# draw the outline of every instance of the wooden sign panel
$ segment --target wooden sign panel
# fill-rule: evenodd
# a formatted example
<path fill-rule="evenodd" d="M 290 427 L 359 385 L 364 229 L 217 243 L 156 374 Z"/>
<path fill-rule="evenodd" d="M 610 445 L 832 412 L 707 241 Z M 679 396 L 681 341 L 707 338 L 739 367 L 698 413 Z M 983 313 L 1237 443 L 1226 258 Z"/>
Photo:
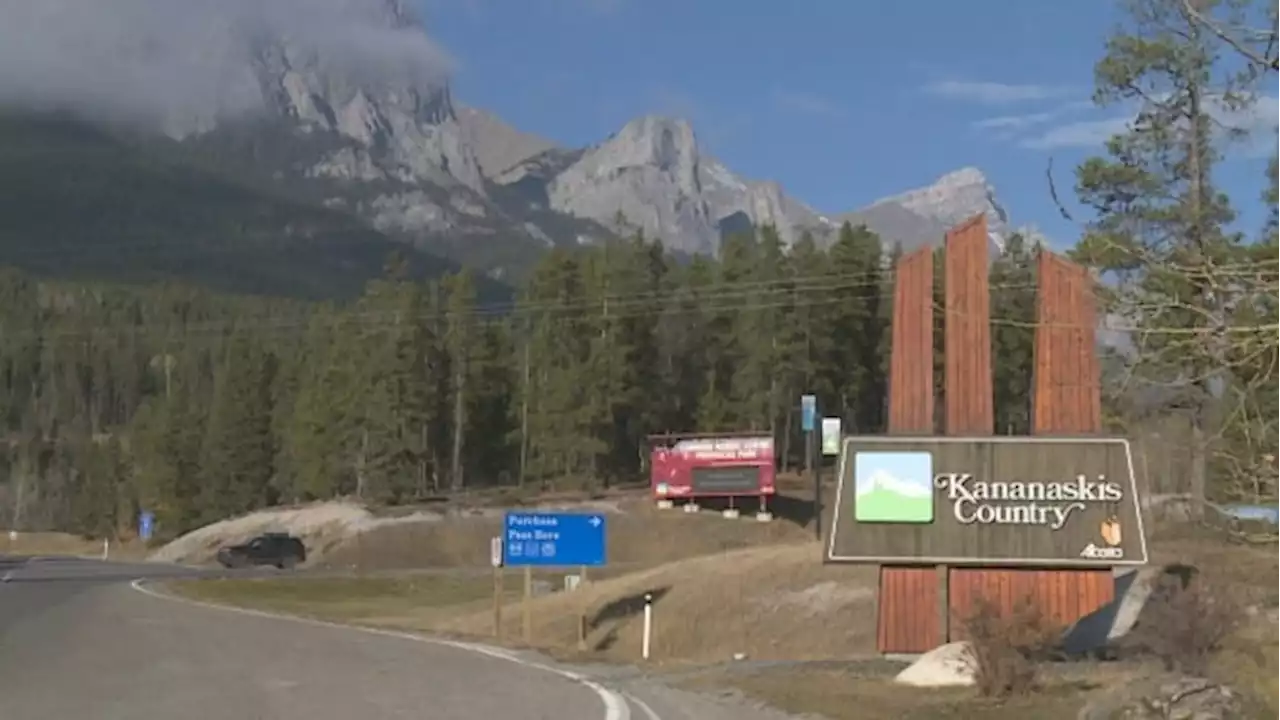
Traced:
<path fill-rule="evenodd" d="M 868 436 L 846 438 L 842 448 L 837 496 L 827 560 L 832 562 L 915 563 L 958 565 L 1112 566 L 1145 564 L 1148 560 L 1145 532 L 1138 507 L 1129 444 L 1123 439 L 1028 437 L 921 437 Z"/>

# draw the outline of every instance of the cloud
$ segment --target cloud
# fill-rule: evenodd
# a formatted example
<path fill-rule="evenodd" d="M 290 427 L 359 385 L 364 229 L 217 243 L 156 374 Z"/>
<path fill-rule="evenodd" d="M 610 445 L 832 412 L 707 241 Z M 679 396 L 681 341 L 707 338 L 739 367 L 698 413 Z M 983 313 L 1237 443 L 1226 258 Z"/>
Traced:
<path fill-rule="evenodd" d="M 1209 102 L 1209 113 L 1220 133 L 1220 140 L 1229 152 L 1251 156 L 1268 156 L 1276 151 L 1278 98 L 1260 95 L 1254 102 L 1242 107 L 1231 107 L 1219 100 Z M 1128 130 L 1137 113 L 1135 111 L 1106 118 L 1077 121 L 1054 126 L 1038 134 L 1022 138 L 1018 144 L 1028 149 L 1045 150 L 1065 148 L 1099 148 L 1113 136 Z"/>
<path fill-rule="evenodd" d="M 453 68 L 449 56 L 420 30 L 406 9 L 404 0 L 61 0 L 0 0 L 0 104 L 88 112 L 125 120 L 169 124 L 249 112 L 262 108 L 267 100 L 254 69 L 264 44 L 284 48 L 291 63 L 314 66 L 327 72 L 334 82 L 361 83 L 373 80 L 426 85 L 440 82 Z"/>
<path fill-rule="evenodd" d="M 1111 137 L 1127 130 L 1133 117 L 1114 117 L 1103 119 L 1072 122 L 1052 127 L 1037 135 L 1021 139 L 1018 144 L 1024 148 L 1042 150 L 1076 147 L 1085 147 L 1094 148 L 1102 146 Z"/>
<path fill-rule="evenodd" d="M 1040 101 L 1063 97 L 1076 93 L 1077 89 L 1065 86 L 1034 84 L 1014 84 L 997 82 L 948 80 L 931 83 L 924 87 L 924 91 L 928 94 L 944 98 L 990 105 L 1001 105 L 1032 101 Z"/>
<path fill-rule="evenodd" d="M 1018 131 L 1047 122 L 1056 117 L 1056 113 L 1048 112 L 998 116 L 975 121 L 972 127 L 983 130 Z"/>
<path fill-rule="evenodd" d="M 811 115 L 830 116 L 838 116 L 843 114 L 842 110 L 827 99 L 812 93 L 801 91 L 790 91 L 775 89 L 772 94 L 772 98 L 775 105 L 784 111 Z"/>

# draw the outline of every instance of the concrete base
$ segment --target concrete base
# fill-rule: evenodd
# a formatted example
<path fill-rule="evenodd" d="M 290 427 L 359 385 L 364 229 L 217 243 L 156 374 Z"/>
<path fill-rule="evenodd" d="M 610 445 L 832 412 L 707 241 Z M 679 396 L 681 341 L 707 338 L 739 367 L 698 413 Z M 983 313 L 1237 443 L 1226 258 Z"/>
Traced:
<path fill-rule="evenodd" d="M 683 505 L 683 511 L 687 513 L 697 513 L 701 510 L 700 506 L 695 503 L 691 502 Z"/>
<path fill-rule="evenodd" d="M 730 508 L 722 511 L 723 517 L 727 519 L 736 519 L 740 517 L 740 513 L 738 509 Z"/>
<path fill-rule="evenodd" d="M 672 509 L 674 506 L 674 501 L 667 499 L 663 499 L 657 501 L 656 505 L 658 509 Z"/>
<path fill-rule="evenodd" d="M 766 512 L 760 512 L 755 515 L 757 521 L 762 522 L 769 522 L 773 520 L 773 516 L 772 513 Z"/>

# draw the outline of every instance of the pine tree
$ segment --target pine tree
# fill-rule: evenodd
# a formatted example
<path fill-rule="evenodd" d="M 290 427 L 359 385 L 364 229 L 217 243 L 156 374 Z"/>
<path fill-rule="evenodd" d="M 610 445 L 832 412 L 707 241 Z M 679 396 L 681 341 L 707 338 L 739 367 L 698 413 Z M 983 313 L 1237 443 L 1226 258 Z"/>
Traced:
<path fill-rule="evenodd" d="M 1037 300 L 1035 254 L 1022 235 L 1015 233 L 1007 237 L 1003 251 L 991 266 L 990 275 L 992 318 L 991 336 L 993 368 L 994 434 L 1026 435 L 1031 433 L 1031 399 L 1033 384 L 1034 344 Z"/>
<path fill-rule="evenodd" d="M 358 417 L 357 374 L 358 363 L 345 333 L 353 327 L 330 313 L 319 312 L 311 320 L 305 343 L 308 361 L 302 374 L 288 431 L 283 440 L 283 450 L 291 479 L 285 484 L 292 489 L 286 496 L 293 501 L 332 497 L 357 491 L 356 472 L 360 450 Z"/>
<path fill-rule="evenodd" d="M 392 265 L 385 280 L 371 282 L 358 307 L 367 321 L 359 326 L 363 356 L 354 379 L 358 386 L 361 471 L 360 496 L 374 502 L 398 501 L 426 491 L 433 385 L 428 374 L 431 339 L 424 288 L 399 278 L 403 271 Z"/>
<path fill-rule="evenodd" d="M 826 371 L 833 347 L 829 328 L 835 311 L 830 292 L 847 281 L 835 276 L 827 254 L 819 249 L 811 234 L 806 231 L 792 247 L 785 266 L 788 278 L 786 286 L 789 295 L 784 322 L 784 332 L 780 333 L 781 367 L 787 389 L 783 404 L 782 424 L 785 430 L 779 450 L 785 470 L 792 463 L 803 463 L 804 442 L 799 421 L 800 396 L 809 393 L 825 398 L 835 397 L 833 373 Z"/>
<path fill-rule="evenodd" d="M 453 429 L 449 471 L 450 486 L 453 491 L 461 490 L 465 485 L 465 474 L 464 456 L 468 433 L 467 409 L 470 396 L 473 392 L 469 382 L 477 344 L 476 322 L 474 314 L 476 299 L 475 283 L 469 272 L 464 271 L 450 277 L 447 282 L 446 323 L 446 343 L 451 381 L 450 389 L 453 407 L 451 421 Z"/>
<path fill-rule="evenodd" d="M 879 237 L 864 226 L 855 228 L 845 223 L 829 253 L 830 263 L 840 282 L 831 292 L 834 303 L 831 322 L 827 329 L 832 343 L 824 365 L 833 373 L 830 377 L 832 395 L 826 399 L 824 414 L 839 414 L 851 432 L 872 433 L 879 431 L 884 422 L 885 399 L 887 391 L 887 377 L 880 358 L 885 319 L 882 296 L 889 290 L 884 278 L 884 251 Z"/>
<path fill-rule="evenodd" d="M 1131 0 L 1125 4 L 1128 23 L 1108 40 L 1106 54 L 1095 68 L 1095 102 L 1103 106 L 1137 103 L 1141 110 L 1129 129 L 1108 141 L 1107 156 L 1088 159 L 1077 171 L 1077 188 L 1081 202 L 1097 213 L 1074 255 L 1105 275 L 1105 310 L 1140 326 L 1131 339 L 1136 349 L 1130 361 L 1133 379 L 1149 401 L 1186 415 L 1192 429 L 1190 475 L 1197 514 L 1207 493 L 1221 489 L 1208 487 L 1208 462 L 1213 451 L 1215 388 L 1228 379 L 1236 313 L 1242 293 L 1234 270 L 1250 259 L 1244 239 L 1226 230 L 1234 215 L 1228 201 L 1213 185 L 1213 172 L 1222 155 L 1215 143 L 1213 108 L 1246 101 L 1238 92 L 1241 75 L 1223 70 L 1217 60 L 1221 42 L 1197 23 L 1182 0 Z M 1219 3 L 1205 0 L 1197 4 L 1206 11 Z"/>
<path fill-rule="evenodd" d="M 244 330 L 233 333 L 215 374 L 214 391 L 200 457 L 200 488 L 196 499 L 202 519 L 208 523 L 236 515 L 266 504 L 272 475 L 275 451 L 271 429 L 272 419 L 270 392 L 273 379 L 273 361 Z"/>

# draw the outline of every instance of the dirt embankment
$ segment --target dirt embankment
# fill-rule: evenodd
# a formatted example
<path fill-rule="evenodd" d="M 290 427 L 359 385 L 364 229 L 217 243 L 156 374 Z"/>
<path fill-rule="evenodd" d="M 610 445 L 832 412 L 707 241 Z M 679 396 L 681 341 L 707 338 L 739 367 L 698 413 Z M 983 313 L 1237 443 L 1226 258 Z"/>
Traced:
<path fill-rule="evenodd" d="M 439 508 L 400 508 L 395 515 L 376 512 L 355 503 L 329 502 L 294 508 L 268 510 L 215 523 L 184 535 L 151 554 L 150 560 L 201 565 L 212 561 L 219 547 L 243 541 L 263 532 L 287 532 L 302 538 L 309 551 L 308 566 L 338 569 L 387 570 L 439 567 L 488 567 L 491 538 L 501 534 L 504 508 L 455 506 Z M 747 517 L 730 520 L 710 511 L 693 515 L 668 510 L 659 512 L 645 499 L 614 498 L 589 501 L 548 501 L 521 504 L 521 508 L 557 509 L 605 513 L 609 517 L 607 541 L 610 566 L 638 567 L 706 554 L 804 539 L 808 532 L 795 523 L 780 519 L 763 524 Z"/>
<path fill-rule="evenodd" d="M 652 658 L 657 661 L 722 662 L 737 658 L 798 660 L 856 656 L 875 652 L 875 568 L 822 565 L 822 547 L 813 541 L 750 548 L 690 558 L 591 583 L 570 593 L 557 593 L 532 600 L 532 644 L 564 653 L 576 648 L 579 618 L 587 620 L 587 654 L 596 659 L 635 661 L 640 657 L 644 595 L 653 597 Z M 472 635 L 492 634 L 492 612 L 482 611 L 455 619 L 440 629 Z M 504 637 L 519 638 L 523 628 L 520 603 L 512 603 L 504 614 Z"/>

